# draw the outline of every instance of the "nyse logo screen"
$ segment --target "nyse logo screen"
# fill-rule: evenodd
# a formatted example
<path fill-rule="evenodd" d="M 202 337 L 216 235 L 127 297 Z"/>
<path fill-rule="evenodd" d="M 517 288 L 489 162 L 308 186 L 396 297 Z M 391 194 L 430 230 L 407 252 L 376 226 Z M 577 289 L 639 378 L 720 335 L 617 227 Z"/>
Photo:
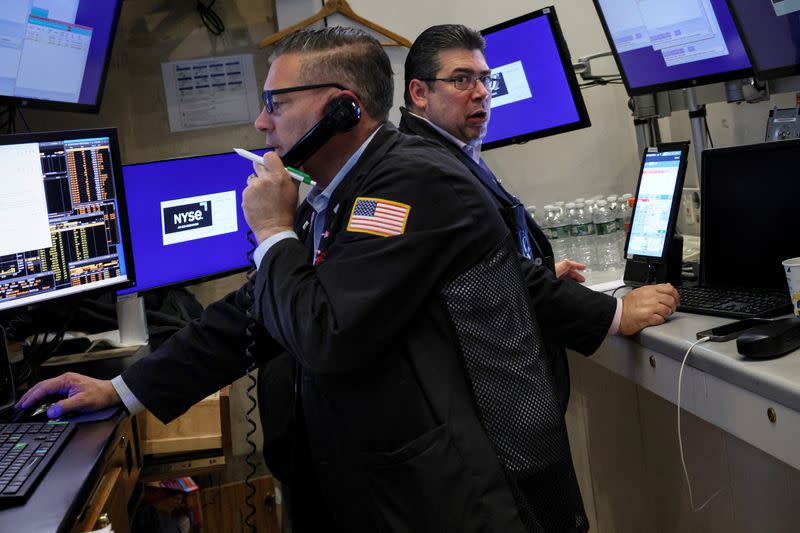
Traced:
<path fill-rule="evenodd" d="M 163 234 L 162 239 L 165 246 L 184 242 L 195 241 L 206 238 L 238 231 L 237 210 L 238 204 L 235 191 L 225 191 L 221 192 L 185 198 L 178 198 L 160 202 Z"/>
<path fill-rule="evenodd" d="M 212 226 L 213 222 L 212 210 L 210 202 L 198 202 L 184 205 L 165 208 L 163 213 L 164 225 L 164 233 L 167 234 L 199 228 Z"/>

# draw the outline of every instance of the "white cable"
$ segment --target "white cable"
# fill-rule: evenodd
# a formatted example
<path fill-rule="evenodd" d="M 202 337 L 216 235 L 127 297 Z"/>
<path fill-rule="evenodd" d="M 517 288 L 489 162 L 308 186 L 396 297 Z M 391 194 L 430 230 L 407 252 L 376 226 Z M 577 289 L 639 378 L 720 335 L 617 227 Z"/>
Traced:
<path fill-rule="evenodd" d="M 677 399 L 677 426 L 678 440 L 680 455 L 683 471 L 687 485 L 690 504 L 692 512 L 699 512 L 709 504 L 715 497 L 721 493 L 723 489 L 719 490 L 713 494 L 699 507 L 695 508 L 694 504 L 692 488 L 685 460 L 684 455 L 681 431 L 681 387 L 683 370 L 689 355 L 696 345 L 709 341 L 710 337 L 703 337 L 694 342 L 687 350 L 683 359 L 679 372 Z"/>

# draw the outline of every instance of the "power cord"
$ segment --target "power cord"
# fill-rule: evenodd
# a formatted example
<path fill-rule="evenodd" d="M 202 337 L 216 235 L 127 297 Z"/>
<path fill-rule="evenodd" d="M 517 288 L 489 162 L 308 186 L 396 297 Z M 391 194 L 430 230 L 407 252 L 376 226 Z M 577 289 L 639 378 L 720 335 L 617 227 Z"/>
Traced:
<path fill-rule="evenodd" d="M 694 347 L 702 343 L 709 341 L 710 337 L 703 337 L 692 343 L 685 354 L 679 371 L 677 401 L 677 430 L 680 455 L 683 471 L 687 485 L 690 505 L 692 512 L 698 512 L 705 508 L 713 499 L 721 493 L 724 489 L 720 489 L 709 497 L 703 504 L 695 509 L 692 488 L 685 460 L 683 446 L 681 428 L 681 394 L 682 376 L 684 368 L 690 354 Z"/>
<path fill-rule="evenodd" d="M 196 8 L 199 13 L 202 22 L 213 35 L 218 36 L 222 34 L 226 29 L 222 20 L 219 16 L 212 8 L 216 1 L 217 0 L 211 0 L 208 5 L 204 4 L 202 1 L 198 0 Z"/>

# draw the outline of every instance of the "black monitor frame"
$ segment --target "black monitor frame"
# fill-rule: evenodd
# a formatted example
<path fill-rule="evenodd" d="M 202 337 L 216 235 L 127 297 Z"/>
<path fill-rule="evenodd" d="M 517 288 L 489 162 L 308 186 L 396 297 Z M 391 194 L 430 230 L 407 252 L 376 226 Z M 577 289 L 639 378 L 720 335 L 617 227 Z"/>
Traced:
<path fill-rule="evenodd" d="M 110 59 L 116 36 L 123 0 L 105 0 L 115 2 L 116 6 L 109 35 L 109 41 L 104 60 L 101 74 L 99 80 L 99 85 L 96 100 L 94 104 L 85 104 L 68 102 L 64 102 L 6 95 L 0 95 L 0 105 L 4 105 L 12 108 L 34 108 L 39 109 L 97 114 L 100 110 L 107 76 Z"/>
<path fill-rule="evenodd" d="M 573 69 L 571 57 L 559 23 L 555 8 L 551 6 L 546 7 L 487 28 L 480 31 L 481 35 L 485 36 L 530 20 L 546 16 L 548 20 L 554 37 L 561 61 L 570 89 L 571 95 L 579 117 L 577 122 L 572 123 L 485 143 L 481 146 L 483 151 L 513 144 L 521 144 L 531 140 L 559 134 L 589 127 L 591 123 L 579 85 Z"/>
<path fill-rule="evenodd" d="M 747 68 L 692 78 L 633 88 L 631 86 L 611 33 L 600 5 L 600 0 L 593 0 L 594 4 L 607 39 L 611 47 L 612 53 L 625 87 L 630 96 L 639 96 L 658 92 L 682 89 L 715 83 L 748 78 L 754 75 L 753 68 Z M 748 59 L 750 58 L 748 50 Z"/>
<path fill-rule="evenodd" d="M 116 128 L 95 128 L 97 129 L 68 130 L 4 135 L 0 135 L 0 145 L 6 145 L 47 142 L 86 138 L 108 137 L 111 157 L 111 165 L 117 202 L 117 215 L 126 269 L 127 280 L 121 281 L 117 284 L 94 288 L 67 295 L 59 295 L 57 291 L 53 291 L 53 296 L 33 303 L 27 302 L 25 298 L 21 298 L 18 303 L 9 306 L 0 311 L 0 317 L 26 308 L 29 309 L 49 305 L 55 300 L 64 301 L 75 301 L 105 292 L 113 292 L 131 286 L 135 280 L 135 271 L 128 220 L 127 206 L 122 175 L 122 168 L 118 137 Z"/>
<path fill-rule="evenodd" d="M 667 229 L 662 250 L 659 257 L 636 255 L 627 260 L 634 262 L 652 264 L 665 264 L 668 260 L 668 251 L 675 234 L 679 212 L 688 161 L 688 157 L 690 142 L 661 143 L 654 148 L 648 148 L 643 152 L 636 189 L 634 206 L 631 212 L 631 225 L 635 219 L 636 212 L 646 157 L 649 153 L 673 151 L 681 151 L 681 156 L 678 174 L 673 192 L 672 203 Z M 633 232 L 632 228 L 626 237 L 624 251 L 624 257 L 628 258 L 629 241 Z"/>
<path fill-rule="evenodd" d="M 764 81 L 783 77 L 792 76 L 800 74 L 800 60 L 794 64 L 770 69 L 760 70 L 757 64 L 749 41 L 746 32 L 743 31 L 743 26 L 737 11 L 729 1 L 727 1 L 728 6 L 749 58 L 752 65 L 755 77 L 760 81 Z"/>
<path fill-rule="evenodd" d="M 174 282 L 166 283 L 160 285 L 139 290 L 134 283 L 127 288 L 136 290 L 123 294 L 115 293 L 117 299 L 122 300 L 134 297 L 138 295 L 144 295 L 154 293 L 168 289 L 175 289 L 223 278 L 235 274 L 245 272 L 254 267 L 251 265 L 247 265 L 239 268 L 229 269 L 210 274 L 205 275 Z M 123 166 L 123 176 L 124 174 L 124 168 L 149 164 L 183 160 L 186 159 L 195 159 L 230 154 L 230 151 L 216 153 L 160 159 L 129 164 Z M 252 152 L 263 149 L 263 147 L 248 149 Z M 135 249 L 135 243 L 131 242 L 131 249 Z"/>

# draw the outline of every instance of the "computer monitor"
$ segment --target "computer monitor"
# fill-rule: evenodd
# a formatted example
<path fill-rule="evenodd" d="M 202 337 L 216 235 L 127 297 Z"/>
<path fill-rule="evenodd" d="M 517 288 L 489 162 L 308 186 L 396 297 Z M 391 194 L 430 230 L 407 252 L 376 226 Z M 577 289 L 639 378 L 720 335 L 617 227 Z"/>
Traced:
<path fill-rule="evenodd" d="M 480 31 L 486 42 L 486 60 L 493 73 L 501 76 L 500 86 L 492 92 L 491 119 L 482 145 L 485 150 L 587 127 L 591 125 L 572 67 L 570 55 L 562 34 L 554 7 L 547 7 Z"/>
<path fill-rule="evenodd" d="M 753 76 L 750 62 L 729 10 L 724 0 L 593 0 L 627 90 L 633 96 Z"/>
<path fill-rule="evenodd" d="M 624 255 L 626 259 L 625 281 L 648 283 L 668 281 L 668 274 L 680 274 L 681 257 L 671 257 L 680 253 L 672 249 L 673 241 L 688 158 L 689 143 L 667 143 L 649 149 L 644 153 L 636 190 L 635 200 L 631 216 L 630 231 L 626 239 Z M 677 260 L 677 273 L 671 265 Z"/>
<path fill-rule="evenodd" d="M 28 106 L 71 111 L 98 112 L 111 49 L 120 12 L 122 0 L 16 0 L 4 3 L 0 14 L 0 103 L 16 106 Z"/>
<path fill-rule="evenodd" d="M 701 230 L 701 283 L 724 287 L 739 288 L 746 286 L 787 292 L 787 282 L 781 261 L 800 256 L 800 241 L 797 237 L 798 207 L 797 195 L 798 183 L 796 168 L 800 155 L 800 139 L 707 150 L 703 152 L 701 182 L 702 223 Z M 748 266 L 746 270 L 736 267 L 744 261 Z"/>
<path fill-rule="evenodd" d="M 91 291 L 116 289 L 128 285 L 134 278 L 117 135 L 115 128 L 0 136 L 0 278 L 0 311 L 41 303 L 67 296 L 84 296 Z"/>
<path fill-rule="evenodd" d="M 800 74 L 800 0 L 774 0 L 767 2 L 748 0 L 728 0 L 731 10 L 752 62 L 757 77 L 763 80 Z"/>
<path fill-rule="evenodd" d="M 134 285 L 118 292 L 122 295 L 199 282 L 248 269 L 250 265 L 246 256 L 252 246 L 247 239 L 248 227 L 240 207 L 247 177 L 252 171 L 252 163 L 231 152 L 218 154 L 158 161 L 123 166 L 124 183 L 131 220 L 130 227 L 134 258 L 137 265 L 137 277 Z M 254 150 L 261 156 L 267 150 Z"/>

